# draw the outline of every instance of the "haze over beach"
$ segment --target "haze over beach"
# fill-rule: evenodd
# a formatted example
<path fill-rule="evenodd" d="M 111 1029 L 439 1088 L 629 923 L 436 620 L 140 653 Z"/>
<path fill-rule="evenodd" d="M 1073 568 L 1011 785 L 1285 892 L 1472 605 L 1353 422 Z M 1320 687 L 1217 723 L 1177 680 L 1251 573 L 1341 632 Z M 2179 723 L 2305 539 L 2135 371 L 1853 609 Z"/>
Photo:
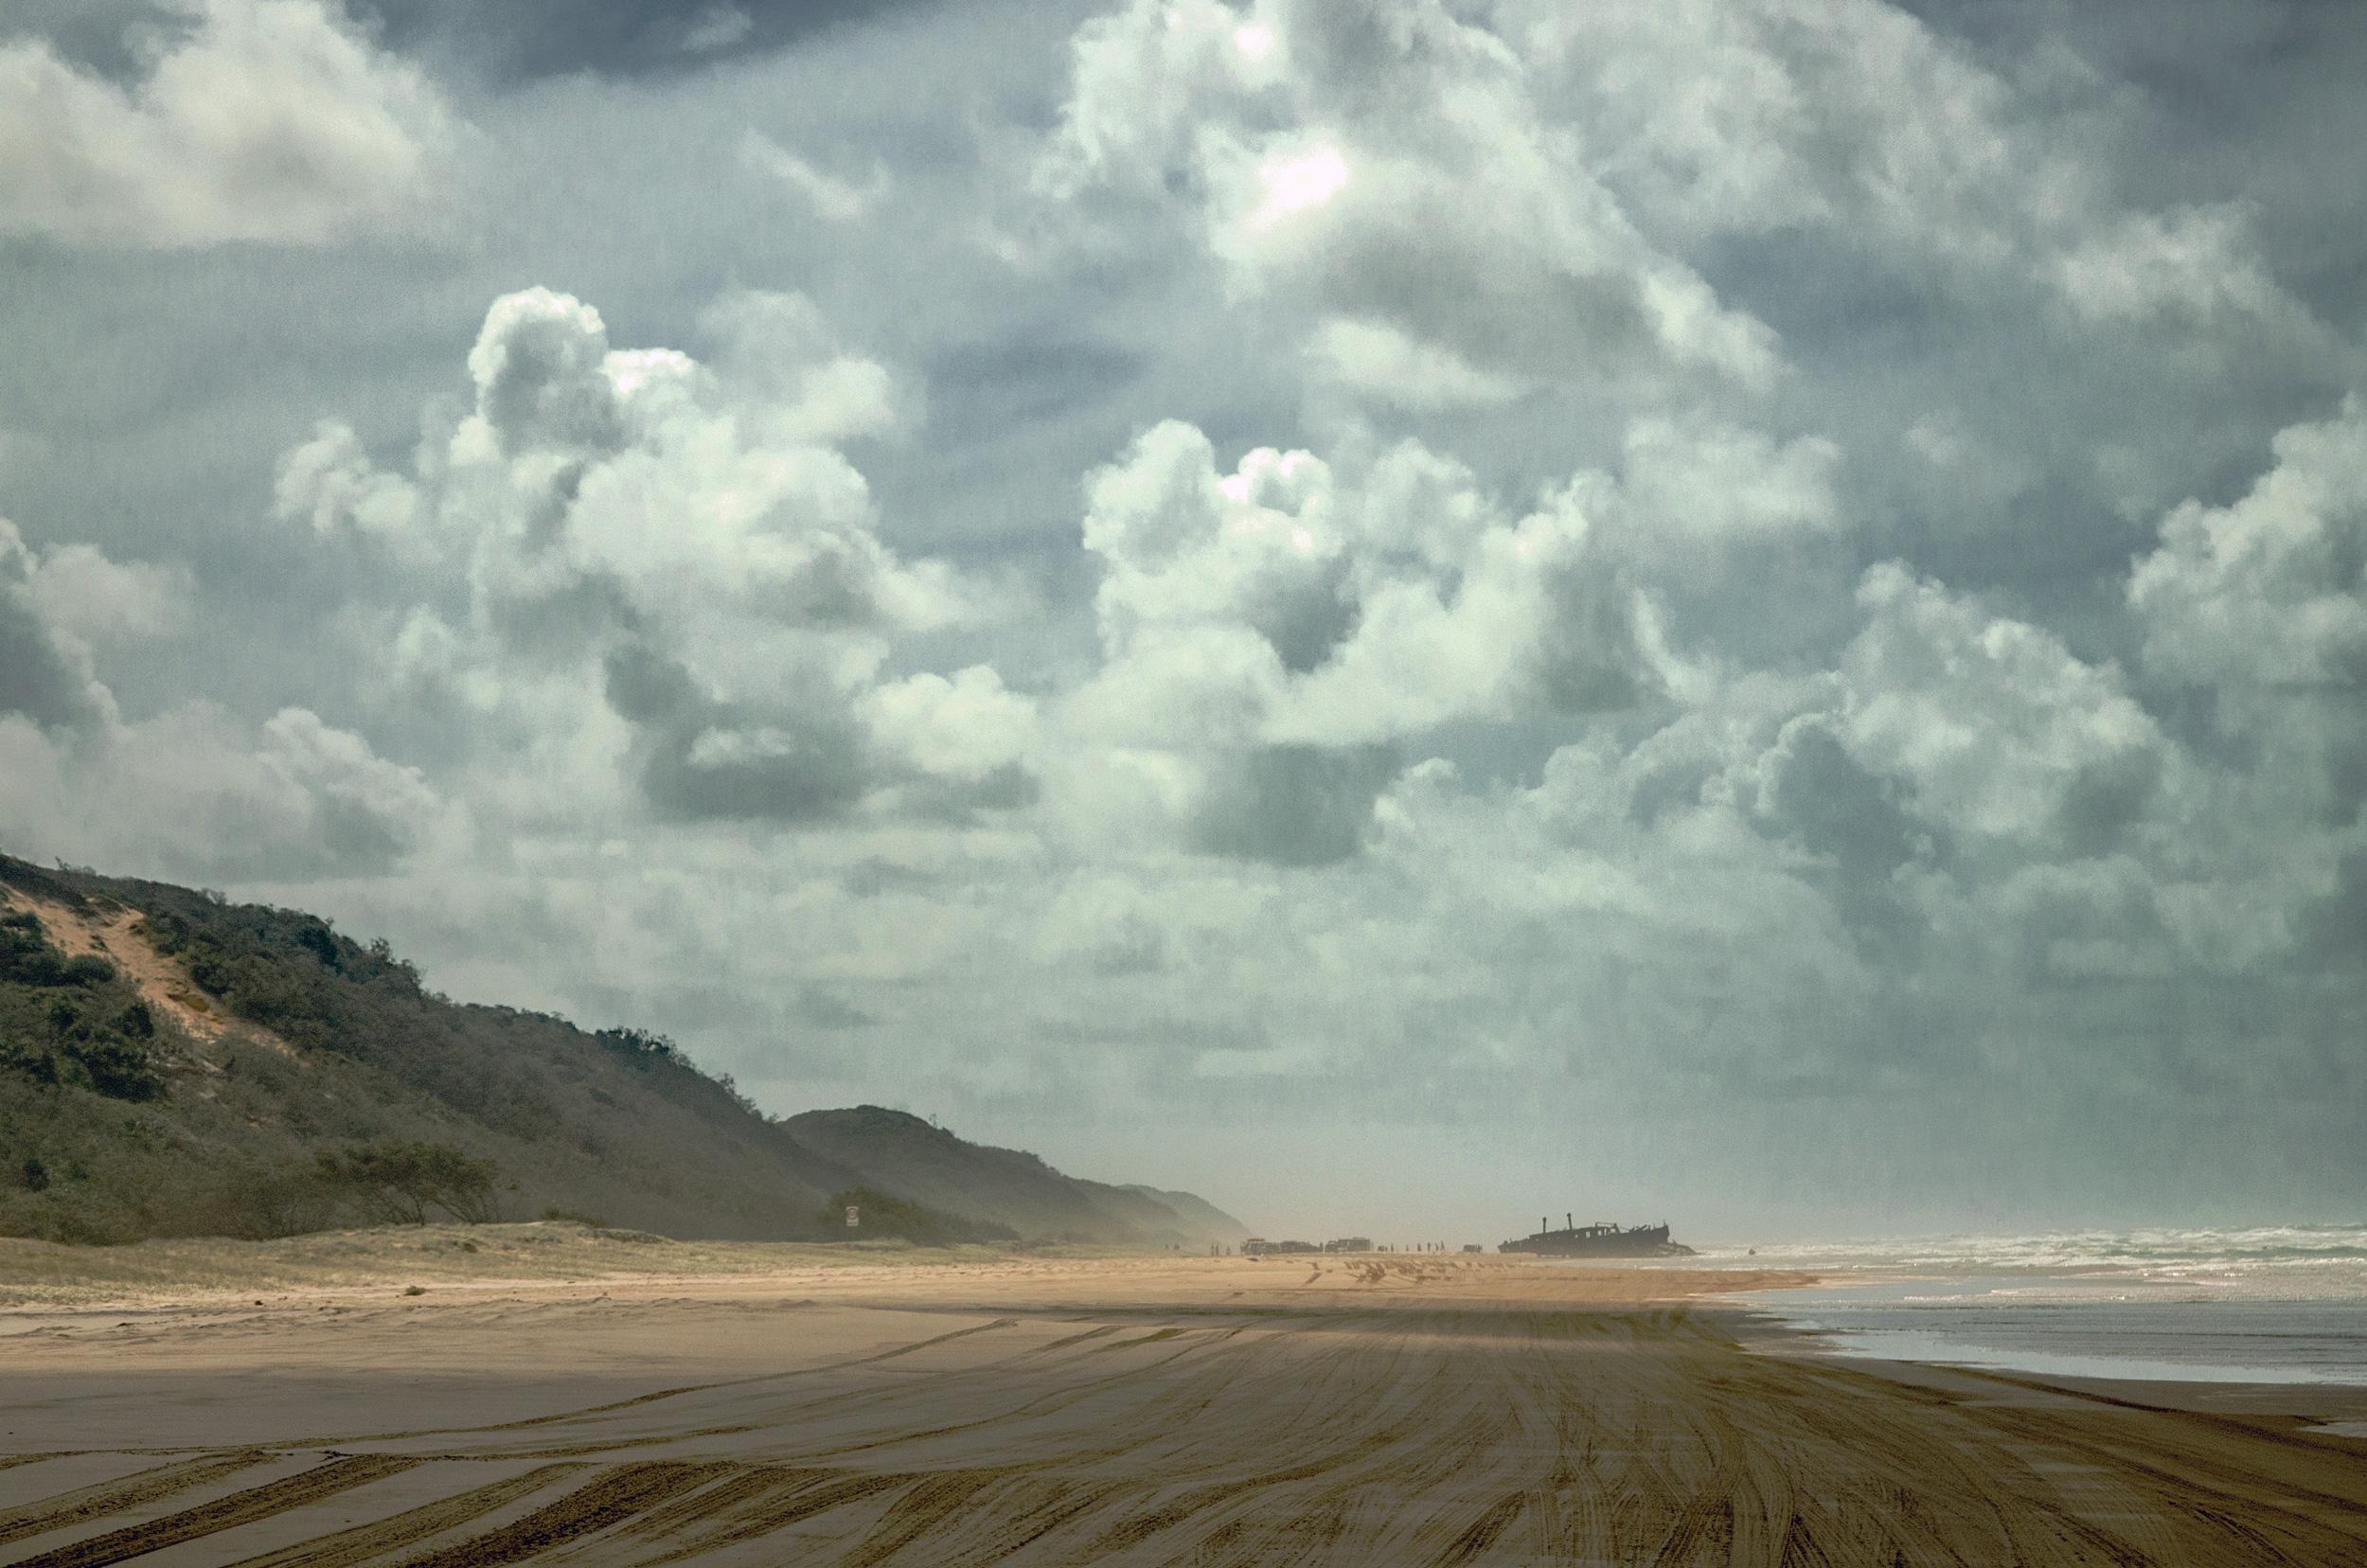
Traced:
<path fill-rule="evenodd" d="M 0 1435 L 0 1544 L 61 1560 L 276 1561 L 767 1559 L 786 1541 L 827 1560 L 2367 1560 L 2367 10 L 2298 0 L 11 0 L 0 9 L 0 1384 L 40 1414 Z M 205 1430 L 225 1389 L 285 1354 L 321 1375 Z M 397 1421 L 348 1420 L 402 1378 L 446 1379 Z M 1250 1238 L 1395 1248 L 1250 1261 Z"/>

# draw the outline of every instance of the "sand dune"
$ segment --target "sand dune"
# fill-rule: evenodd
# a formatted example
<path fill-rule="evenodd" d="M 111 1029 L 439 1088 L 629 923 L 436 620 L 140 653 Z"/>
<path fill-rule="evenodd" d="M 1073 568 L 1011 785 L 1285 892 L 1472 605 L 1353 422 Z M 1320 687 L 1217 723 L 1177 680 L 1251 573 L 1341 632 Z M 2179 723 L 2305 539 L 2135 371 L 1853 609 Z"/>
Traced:
<path fill-rule="evenodd" d="M 0 1323 L 0 1558 L 44 1565 L 655 1563 L 2367 1563 L 2367 1446 L 2269 1415 L 2180 1412 L 1957 1372 L 1899 1377 L 1742 1345 L 1740 1318 L 1702 1294 L 1781 1280 L 1699 1271 L 1579 1270 L 1512 1261 L 976 1258 L 782 1265 L 763 1273 L 580 1281 L 458 1279 L 406 1296 L 391 1279 L 267 1291 L 263 1305 L 164 1293 L 106 1310 L 21 1307 Z"/>

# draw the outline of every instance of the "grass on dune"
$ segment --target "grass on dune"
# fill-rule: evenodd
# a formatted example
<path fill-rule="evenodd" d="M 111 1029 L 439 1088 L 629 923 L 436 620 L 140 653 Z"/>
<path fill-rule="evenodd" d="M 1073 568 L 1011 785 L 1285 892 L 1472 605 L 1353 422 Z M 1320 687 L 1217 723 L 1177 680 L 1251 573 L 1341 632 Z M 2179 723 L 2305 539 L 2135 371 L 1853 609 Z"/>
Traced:
<path fill-rule="evenodd" d="M 1007 1256 L 1017 1249 L 1006 1246 L 921 1248 L 895 1240 L 832 1243 L 688 1241 L 568 1221 L 471 1225 L 391 1226 L 258 1241 L 213 1238 L 153 1239 L 122 1246 L 94 1247 L 0 1238 L 0 1307 L 87 1305 L 150 1294 L 195 1296 L 396 1283 L 756 1275 L 784 1271 L 924 1263 Z"/>

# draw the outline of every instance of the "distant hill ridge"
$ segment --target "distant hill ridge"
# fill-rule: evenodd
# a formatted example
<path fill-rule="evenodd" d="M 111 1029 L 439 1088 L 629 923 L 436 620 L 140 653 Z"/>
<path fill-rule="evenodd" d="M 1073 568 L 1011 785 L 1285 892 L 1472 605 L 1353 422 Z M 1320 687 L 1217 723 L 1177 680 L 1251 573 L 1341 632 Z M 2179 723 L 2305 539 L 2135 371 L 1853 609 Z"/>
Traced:
<path fill-rule="evenodd" d="M 553 1015 L 450 1002 L 381 944 L 358 945 L 317 918 L 167 884 L 36 865 L 0 854 L 0 1233 L 95 1242 L 187 1234 L 284 1235 L 375 1214 L 483 1210 L 519 1219 L 557 1213 L 688 1238 L 845 1239 L 842 1203 L 865 1203 L 863 1234 L 935 1241 L 1003 1238 L 1196 1246 L 1243 1236 L 1239 1222 L 1193 1195 L 1077 1180 L 1023 1151 L 975 1145 L 904 1113 L 869 1105 L 773 1120 L 660 1036 L 630 1028 L 587 1031 Z"/>
<path fill-rule="evenodd" d="M 1027 1235 L 1172 1234 L 1201 1239 L 1237 1240 L 1246 1234 L 1237 1221 L 1187 1194 L 1161 1194 L 1148 1187 L 1113 1185 L 1064 1176 L 1030 1152 L 972 1145 L 910 1114 L 875 1106 L 816 1111 L 790 1117 L 785 1124 L 792 1136 L 814 1153 L 857 1172 L 866 1183 L 935 1209 L 977 1217 Z"/>

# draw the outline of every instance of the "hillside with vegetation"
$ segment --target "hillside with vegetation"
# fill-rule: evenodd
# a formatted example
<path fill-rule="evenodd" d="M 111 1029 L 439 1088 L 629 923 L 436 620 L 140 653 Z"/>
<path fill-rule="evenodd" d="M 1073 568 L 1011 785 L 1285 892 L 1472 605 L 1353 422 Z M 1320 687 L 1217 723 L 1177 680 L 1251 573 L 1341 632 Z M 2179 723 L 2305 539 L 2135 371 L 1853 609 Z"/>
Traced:
<path fill-rule="evenodd" d="M 175 1236 L 281 1237 L 345 1224 L 561 1217 L 689 1238 L 843 1240 L 845 1205 L 864 1206 L 863 1233 L 928 1243 L 1017 1238 L 1166 1245 L 1237 1237 L 1238 1223 L 1194 1198 L 1070 1179 L 1028 1154 L 976 1147 L 900 1114 L 869 1107 L 776 1120 L 659 1035 L 630 1027 L 588 1031 L 552 1015 L 454 1002 L 432 991 L 383 942 L 360 945 L 319 918 L 165 884 L 41 866 L 0 855 L 0 1234 L 91 1243 Z"/>
<path fill-rule="evenodd" d="M 972 1144 L 910 1114 L 872 1105 L 849 1109 L 809 1112 L 790 1118 L 785 1126 L 805 1148 L 860 1174 L 866 1183 L 933 1208 L 970 1215 L 1023 1235 L 1082 1239 L 1126 1233 L 1155 1242 L 1236 1241 L 1247 1235 L 1237 1221 L 1188 1194 L 1165 1194 L 1142 1186 L 1118 1186 L 1067 1177 L 1026 1151 Z"/>

